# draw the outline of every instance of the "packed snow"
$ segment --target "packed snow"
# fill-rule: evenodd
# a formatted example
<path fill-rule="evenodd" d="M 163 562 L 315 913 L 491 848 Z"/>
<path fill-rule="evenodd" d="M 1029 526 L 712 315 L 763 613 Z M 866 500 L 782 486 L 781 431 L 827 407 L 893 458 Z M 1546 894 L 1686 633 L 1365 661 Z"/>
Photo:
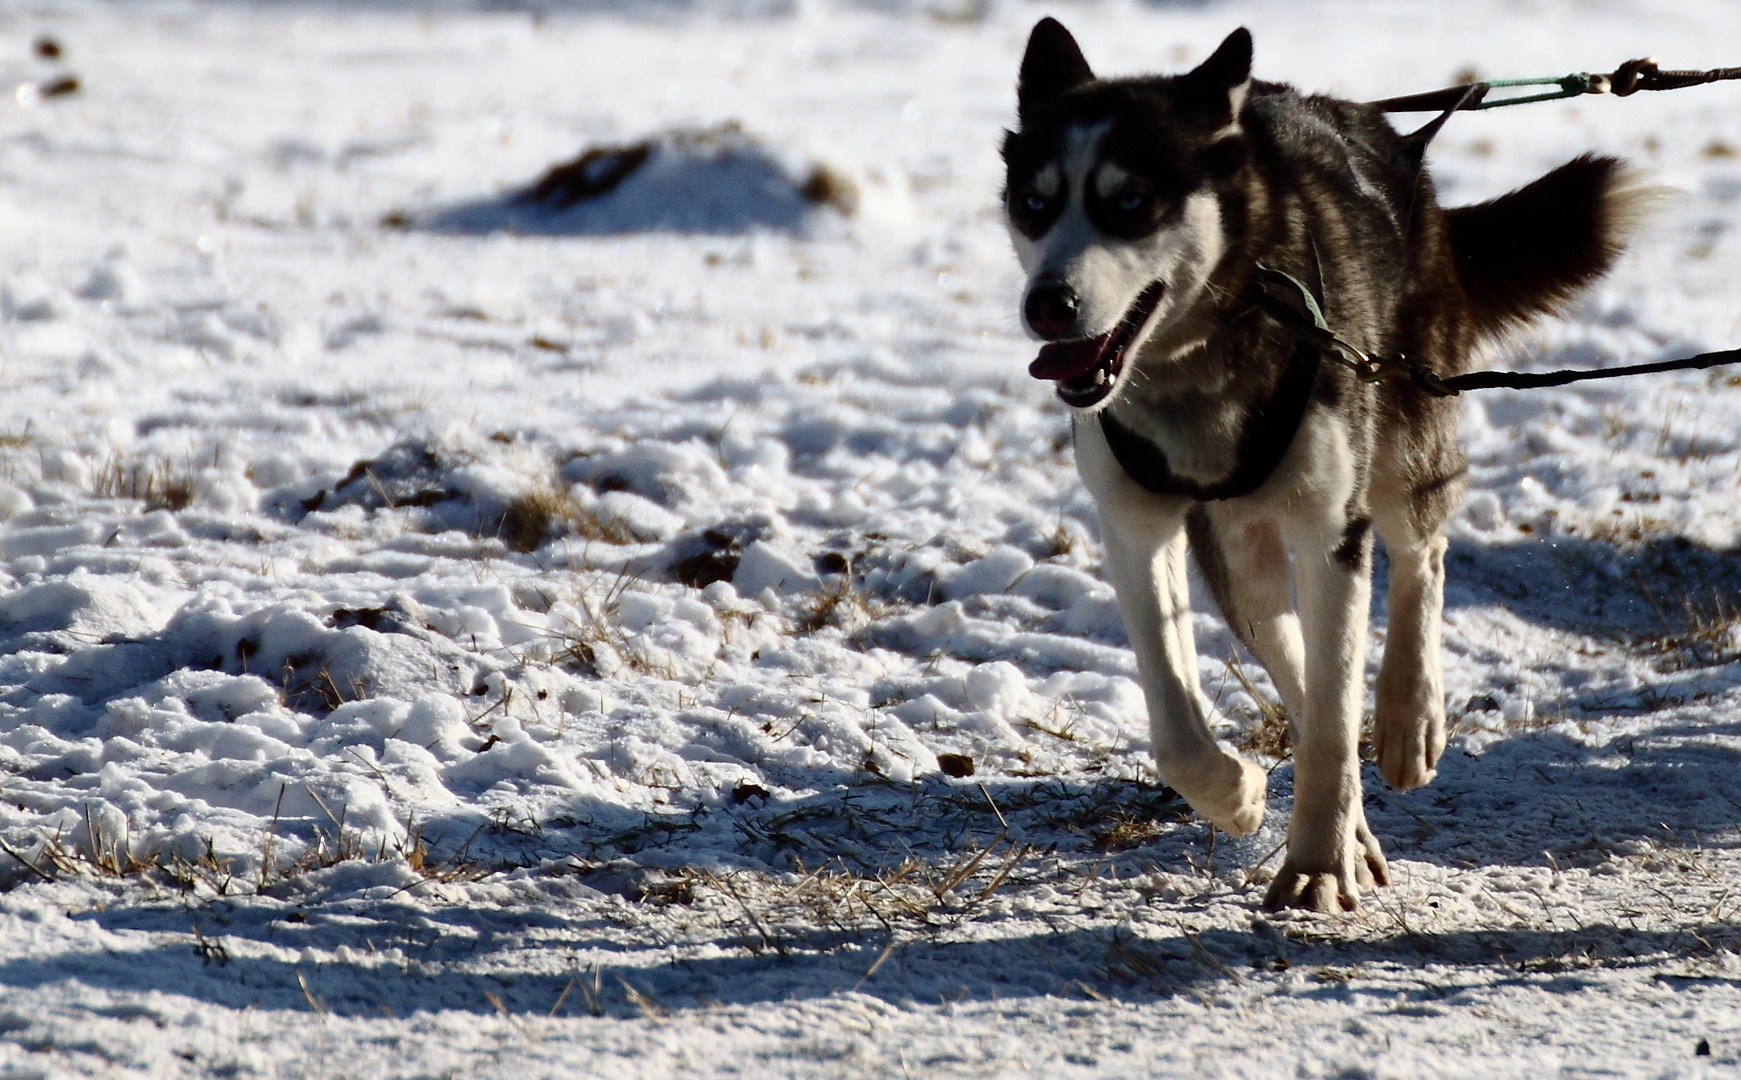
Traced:
<path fill-rule="evenodd" d="M 1397 795 L 1368 768 L 1368 813 L 1397 881 L 1350 916 L 1261 913 L 1285 825 L 1291 783 L 1268 680 L 1197 597 L 1201 678 L 1227 738 L 1273 765 L 1268 822 L 1254 837 L 1218 838 L 1155 777 L 1142 698 L 1058 402 L 1027 374 L 996 154 L 1028 28 L 1056 13 L 1103 74 L 1184 69 L 1240 24 L 1255 33 L 1258 75 L 1365 100 L 1483 78 L 1608 69 L 1639 53 L 1680 69 L 1741 64 L 1741 25 L 1721 0 L 1645 4 L 976 2 L 719 4 L 32 3 L 0 17 L 0 503 L 0 1076 L 1709 1076 L 1741 1065 L 1741 379 L 1723 370 L 1465 400 L 1472 492 L 1452 528 L 1444 651 L 1453 746 L 1431 787 Z M 1429 159 L 1447 203 L 1485 199 L 1588 149 L 1624 155 L 1674 190 L 1607 283 L 1491 360 L 1531 368 L 1642 362 L 1741 343 L 1741 82 L 1621 99 L 1589 98 L 1455 118 Z"/>

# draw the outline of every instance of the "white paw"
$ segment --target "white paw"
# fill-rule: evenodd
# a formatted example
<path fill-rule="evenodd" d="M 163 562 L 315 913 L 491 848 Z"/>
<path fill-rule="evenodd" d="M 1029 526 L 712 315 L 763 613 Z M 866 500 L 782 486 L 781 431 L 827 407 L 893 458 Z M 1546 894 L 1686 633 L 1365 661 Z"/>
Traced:
<path fill-rule="evenodd" d="M 1254 832 L 1262 822 L 1265 806 L 1267 775 L 1263 769 L 1228 752 L 1222 751 L 1210 776 L 1187 784 L 1169 781 L 1198 813 L 1219 829 L 1235 836 L 1243 836 Z"/>
<path fill-rule="evenodd" d="M 1320 860 L 1295 855 L 1292 834 L 1289 854 L 1267 890 L 1263 906 L 1268 910 L 1291 908 L 1327 913 L 1358 910 L 1360 895 L 1390 883 L 1388 866 L 1379 844 L 1368 828 L 1362 813 L 1338 856 Z"/>
<path fill-rule="evenodd" d="M 1396 790 L 1405 791 L 1425 785 L 1436 776 L 1436 768 L 1446 744 L 1443 714 L 1435 710 L 1428 714 L 1403 710 L 1389 711 L 1381 709 L 1375 719 L 1374 746 L 1378 766 L 1386 781 Z"/>

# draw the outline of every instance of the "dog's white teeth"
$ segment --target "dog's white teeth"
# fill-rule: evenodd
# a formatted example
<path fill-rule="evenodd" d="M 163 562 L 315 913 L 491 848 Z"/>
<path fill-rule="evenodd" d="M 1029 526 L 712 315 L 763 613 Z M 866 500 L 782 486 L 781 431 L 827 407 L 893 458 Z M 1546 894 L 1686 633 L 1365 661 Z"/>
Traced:
<path fill-rule="evenodd" d="M 1095 374 L 1095 383 L 1096 389 L 1107 384 L 1107 376 L 1104 369 L 1096 369 Z"/>

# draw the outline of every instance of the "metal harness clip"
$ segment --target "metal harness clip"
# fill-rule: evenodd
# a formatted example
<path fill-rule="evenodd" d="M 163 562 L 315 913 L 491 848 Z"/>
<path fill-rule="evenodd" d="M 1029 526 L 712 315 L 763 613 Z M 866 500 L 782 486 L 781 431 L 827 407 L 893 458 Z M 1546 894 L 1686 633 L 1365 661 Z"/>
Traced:
<path fill-rule="evenodd" d="M 1420 381 L 1404 358 L 1376 357 L 1338 336 L 1331 328 L 1311 291 L 1298 279 L 1282 271 L 1258 264 L 1258 282 L 1264 287 L 1258 297 L 1258 307 L 1291 331 L 1315 344 L 1323 354 L 1350 370 L 1363 382 L 1376 382 L 1388 378 L 1401 378 Z M 1270 285 L 1299 300 L 1304 314 L 1292 304 L 1269 291 Z"/>

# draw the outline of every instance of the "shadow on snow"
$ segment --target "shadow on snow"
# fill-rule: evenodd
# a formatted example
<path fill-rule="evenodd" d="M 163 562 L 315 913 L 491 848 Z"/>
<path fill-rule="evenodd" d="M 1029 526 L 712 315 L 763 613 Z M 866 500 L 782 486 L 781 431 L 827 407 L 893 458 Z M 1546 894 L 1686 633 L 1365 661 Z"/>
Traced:
<path fill-rule="evenodd" d="M 962 942 L 920 939 L 898 942 L 874 974 L 866 975 L 890 939 L 883 933 L 817 935 L 817 941 L 790 940 L 786 955 L 747 955 L 730 939 L 719 941 L 725 956 L 671 960 L 666 944 L 614 945 L 596 941 L 598 921 L 548 912 L 457 907 L 434 911 L 388 905 L 361 912 L 315 912 L 295 941 L 362 947 L 362 938 L 426 941 L 406 968 L 300 964 L 254 956 L 207 962 L 187 942 L 191 923 L 200 923 L 207 940 L 254 938 L 285 945 L 289 935 L 258 912 L 113 910 L 81 916 L 107 928 L 173 932 L 177 939 L 119 957 L 98 950 L 46 960 L 16 958 L 0 963 L 0 985 L 24 989 L 71 981 L 96 989 L 141 995 L 171 991 L 228 1008 L 309 1009 L 301 983 L 329 1014 L 361 1018 L 451 1010 L 487 1015 L 496 1011 L 492 995 L 511 1013 L 545 1016 L 562 1001 L 558 1016 L 587 1016 L 588 996 L 573 989 L 572 980 L 593 974 L 572 962 L 577 949 L 599 964 L 598 1013 L 619 1019 L 662 1010 L 814 1000 L 856 990 L 898 1005 L 1084 996 L 1141 1001 L 1219 988 L 1288 967 L 1311 975 L 1290 991 L 1298 996 L 1347 1000 L 1369 992 L 1381 994 L 1402 1014 L 1432 1015 L 1438 1004 L 1457 1005 L 1463 981 L 1423 964 L 1504 971 L 1502 981 L 1557 993 L 1578 993 L 1603 981 L 1588 969 L 1642 969 L 1741 945 L 1741 924 L 1730 921 L 1687 929 L 1654 930 L 1592 924 L 1565 930 L 1515 929 L 1402 934 L 1370 940 L 1298 940 L 1261 921 L 1244 930 L 1206 930 L 1192 937 L 1140 938 L 1119 927 L 1065 929 Z M 1670 985 L 1737 984 L 1736 978 L 1655 974 Z M 498 974 L 466 973 L 425 961 L 477 960 Z M 549 937 L 527 946 L 518 938 L 529 925 L 549 928 Z M 1367 990 L 1348 979 L 1376 977 L 1385 985 Z"/>
<path fill-rule="evenodd" d="M 328 1012 L 358 1017 L 428 1010 L 495 1011 L 486 991 L 515 1013 L 546 1014 L 573 979 L 599 964 L 603 1014 L 624 1018 L 652 1006 L 669 1009 L 819 998 L 855 989 L 895 1003 L 1085 995 L 1145 1000 L 1217 987 L 1248 973 L 1312 965 L 1329 971 L 1292 992 L 1325 998 L 1360 994 L 1337 973 L 1368 964 L 1432 986 L 1402 990 L 1398 1010 L 1428 1016 L 1442 999 L 1454 1005 L 1459 988 L 1407 974 L 1425 963 L 1504 968 L 1506 979 L 1559 993 L 1587 987 L 1583 968 L 1640 966 L 1741 945 L 1741 925 L 1731 921 L 1685 929 L 1645 930 L 1588 922 L 1574 930 L 1493 930 L 1401 934 L 1372 940 L 1296 940 L 1260 919 L 1247 930 L 1207 930 L 1191 938 L 1144 939 L 1108 926 L 1004 933 L 996 919 L 971 920 L 979 940 L 952 941 L 950 919 L 938 919 L 936 936 L 814 924 L 761 938 L 754 920 L 720 922 L 701 934 L 720 948 L 710 959 L 671 959 L 670 940 L 638 930 L 637 907 L 562 899 L 504 907 L 339 900 L 307 904 L 303 924 L 284 921 L 291 908 L 239 898 L 195 907 L 122 903 L 77 916 L 108 929 L 176 935 L 122 959 L 103 951 L 0 962 L 0 984 L 22 989 L 70 979 L 105 990 L 140 993 L 170 989 L 228 1007 L 307 1008 L 297 973 Z M 1641 840 L 1691 847 L 1733 843 L 1741 806 L 1726 792 L 1741 769 L 1741 753 L 1709 738 L 1741 736 L 1741 723 L 1669 726 L 1595 750 L 1553 732 L 1517 736 L 1477 758 L 1453 753 L 1432 787 L 1400 796 L 1368 772 L 1369 816 L 1392 856 L 1459 867 L 1545 863 L 1544 849 L 1563 866 L 1599 863 L 1615 845 Z M 845 785 L 792 804 L 724 808 L 650 830 L 615 891 L 633 893 L 634 868 L 718 863 L 721 827 L 742 835 L 745 865 L 780 863 L 779 831 L 811 867 L 853 849 L 865 866 L 916 857 L 936 870 L 959 863 L 960 851 L 990 840 L 999 824 L 977 785 L 932 780 L 910 787 L 841 777 Z M 1069 877 L 1125 878 L 1149 868 L 1187 875 L 1207 855 L 1205 830 L 1162 789 L 1131 782 L 1002 781 L 985 785 L 1020 839 L 1060 857 Z M 405 962 L 376 966 L 299 964 L 271 958 L 202 956 L 187 935 L 197 926 L 208 940 L 253 939 L 288 948 L 401 949 Z M 498 856 L 517 841 L 543 855 L 583 854 L 600 840 L 603 812 L 591 822 L 498 838 Z M 1152 841 L 1100 856 L 1093 828 L 1120 813 L 1143 812 L 1172 821 Z M 1245 865 L 1263 854 L 1222 840 L 1222 864 Z M 585 1015 L 587 996 L 571 990 L 561 1015 Z M 498 971 L 498 976 L 453 970 L 458 962 Z M 872 977 L 865 974 L 892 940 L 895 945 Z M 431 823 L 460 834 L 469 820 Z M 1271 809 L 1273 830 L 1285 808 L 1278 799 Z M 1244 892 L 1255 916 L 1260 888 Z M 806 813 L 801 830 L 781 817 Z"/>

